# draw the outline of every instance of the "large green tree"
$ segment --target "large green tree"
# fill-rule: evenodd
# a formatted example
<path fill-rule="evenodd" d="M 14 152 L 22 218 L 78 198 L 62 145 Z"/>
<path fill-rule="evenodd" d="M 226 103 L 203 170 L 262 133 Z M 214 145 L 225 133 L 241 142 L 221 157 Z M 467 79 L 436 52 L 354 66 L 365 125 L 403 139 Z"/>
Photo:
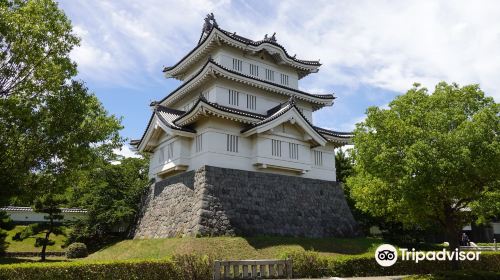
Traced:
<path fill-rule="evenodd" d="M 73 189 L 72 195 L 74 203 L 87 209 L 88 214 L 84 220 L 78 222 L 74 227 L 68 239 L 68 243 L 77 242 L 84 242 L 93 250 L 109 241 L 113 240 L 117 237 L 124 238 L 134 225 L 135 219 L 140 206 L 141 198 L 148 186 L 148 164 L 149 160 L 146 158 L 124 158 L 118 163 L 106 163 L 88 173 L 85 180 L 80 180 L 78 188 Z M 117 235 L 118 228 L 123 231 Z"/>
<path fill-rule="evenodd" d="M 369 107 L 365 121 L 357 125 L 354 138 L 355 174 L 347 180 L 357 207 L 375 216 L 385 217 L 412 227 L 427 228 L 431 226 L 439 226 L 445 233 L 451 248 L 457 247 L 461 228 L 471 222 L 472 214 L 481 215 L 487 213 L 476 206 L 482 205 L 493 197 L 498 197 L 500 190 L 500 107 L 491 97 L 486 97 L 477 85 L 460 86 L 442 82 L 436 86 L 432 94 L 417 84 L 405 94 L 397 97 L 389 105 L 388 109 Z"/>
<path fill-rule="evenodd" d="M 69 57 L 70 52 L 80 41 L 73 33 L 71 23 L 53 0 L 0 0 L 0 156 L 0 204 L 12 203 L 31 204 L 39 193 L 59 193 L 72 184 L 75 171 L 90 167 L 96 162 L 112 155 L 112 148 L 119 146 L 120 138 L 117 132 L 121 127 L 118 119 L 108 115 L 96 97 L 79 81 L 73 80 L 77 72 L 76 65 Z"/>
<path fill-rule="evenodd" d="M 121 145 L 121 139 L 118 132 L 121 128 L 120 121 L 115 117 L 108 114 L 96 97 L 87 89 L 82 81 L 74 80 L 77 73 L 76 64 L 70 60 L 70 52 L 80 42 L 72 30 L 71 22 L 53 0 L 0 0 L 0 201 L 0 205 L 11 203 L 26 205 L 34 205 L 37 211 L 50 210 L 57 206 L 45 207 L 36 207 L 36 198 L 43 196 L 45 201 L 57 201 L 58 207 L 67 202 L 62 198 L 80 177 L 83 170 L 90 170 L 102 162 L 113 158 L 113 149 Z"/>

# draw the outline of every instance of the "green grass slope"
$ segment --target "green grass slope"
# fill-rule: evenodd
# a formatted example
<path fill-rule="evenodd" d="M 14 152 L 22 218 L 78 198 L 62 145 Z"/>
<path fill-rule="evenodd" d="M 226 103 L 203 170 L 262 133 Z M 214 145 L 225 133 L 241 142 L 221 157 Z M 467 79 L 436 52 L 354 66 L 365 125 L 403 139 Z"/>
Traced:
<path fill-rule="evenodd" d="M 176 238 L 156 239 L 134 240 L 125 240 L 109 246 L 89 256 L 87 260 L 107 260 L 130 259 L 155 259 L 168 257 L 177 254 L 191 254 L 189 253 L 208 255 L 218 259 L 260 259 L 284 257 L 286 253 L 294 251 L 303 251 L 307 250 L 314 251 L 324 255 L 338 256 L 345 255 L 360 255 L 372 252 L 383 242 L 379 239 L 367 238 L 341 239 L 337 238 L 321 238 L 317 239 L 307 238 L 277 237 L 254 237 L 250 238 L 236 237 L 208 237 L 206 238 Z"/>

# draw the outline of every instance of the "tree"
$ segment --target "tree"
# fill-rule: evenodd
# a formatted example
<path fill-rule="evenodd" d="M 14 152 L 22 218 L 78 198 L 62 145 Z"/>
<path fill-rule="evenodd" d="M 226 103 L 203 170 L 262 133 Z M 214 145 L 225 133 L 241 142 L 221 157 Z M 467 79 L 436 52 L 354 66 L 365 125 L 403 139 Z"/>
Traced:
<path fill-rule="evenodd" d="M 120 227 L 124 230 L 120 237 L 125 237 L 128 232 L 134 224 L 136 215 L 139 210 L 141 198 L 148 186 L 148 158 L 123 158 L 119 164 L 106 163 L 90 172 L 87 176 L 92 179 L 82 183 L 82 185 L 74 191 L 73 196 L 77 204 L 86 208 L 88 212 L 86 219 L 77 223 L 69 237 L 67 243 L 80 242 L 86 243 L 91 249 L 95 249 L 115 237 L 116 229 Z"/>
<path fill-rule="evenodd" d="M 335 159 L 336 175 L 337 181 L 344 183 L 345 183 L 347 178 L 352 174 L 353 170 L 353 166 L 354 164 L 351 156 L 349 156 L 346 152 L 339 148 L 335 155 Z"/>
<path fill-rule="evenodd" d="M 121 128 L 119 120 L 113 116 L 109 116 L 98 100 L 85 86 L 83 82 L 72 80 L 76 73 L 76 64 L 70 60 L 69 53 L 78 43 L 79 39 L 72 33 L 71 23 L 52 0 L 0 0 L 0 96 L 0 179 L 0 205 L 14 202 L 25 205 L 30 205 L 39 193 L 45 193 L 50 189 L 52 193 L 63 192 L 71 185 L 76 171 L 89 168 L 97 162 L 112 156 L 112 149 L 120 146 L 121 139 L 117 131 Z"/>
<path fill-rule="evenodd" d="M 42 94 L 46 91 L 55 91 L 68 79 L 76 75 L 76 65 L 69 59 L 69 53 L 80 40 L 72 33 L 72 27 L 70 22 L 54 1 L 48 0 L 0 0 L 0 58 L 0 98 L 4 98 L 12 94 L 22 92 L 29 96 L 36 96 Z"/>
<path fill-rule="evenodd" d="M 41 261 L 45 261 L 46 257 L 46 250 L 47 246 L 56 244 L 50 237 L 51 234 L 58 235 L 65 235 L 64 229 L 61 225 L 62 218 L 64 218 L 59 207 L 62 202 L 51 194 L 45 194 L 43 197 L 36 199 L 34 206 L 34 212 L 48 214 L 43 218 L 48 221 L 44 222 L 31 224 L 22 231 L 15 234 L 12 240 L 20 241 L 30 237 L 33 237 L 43 233 L 44 237 L 36 237 L 35 242 L 35 247 L 42 247 L 41 256 Z"/>
<path fill-rule="evenodd" d="M 0 211 L 0 255 L 1 257 L 4 253 L 6 249 L 7 245 L 5 241 L 7 234 L 4 230 L 10 230 L 14 228 L 14 224 L 13 221 L 5 211 Z"/>
<path fill-rule="evenodd" d="M 417 84 L 405 94 L 397 97 L 389 105 L 389 110 L 373 107 L 368 108 L 366 120 L 358 125 L 355 131 L 354 145 L 355 174 L 347 180 L 357 207 L 375 216 L 384 217 L 411 227 L 417 226 L 423 229 L 438 225 L 443 230 L 452 249 L 458 247 L 458 237 L 463 226 L 472 221 L 471 212 L 466 210 L 482 204 L 484 200 L 499 193 L 500 173 L 500 144 L 499 140 L 500 116 L 500 107 L 492 98 L 486 97 L 477 84 L 461 87 L 456 84 L 448 84 L 443 82 L 438 84 L 432 94 Z"/>
<path fill-rule="evenodd" d="M 29 205 L 39 203 L 37 198 L 49 194 L 53 197 L 51 203 L 59 203 L 58 209 L 65 200 L 61 199 L 86 171 L 93 169 L 97 164 L 114 159 L 113 149 L 121 146 L 122 140 L 117 132 L 122 128 L 119 119 L 109 115 L 95 96 L 85 86 L 83 82 L 74 79 L 77 73 L 76 65 L 69 57 L 70 52 L 80 41 L 73 33 L 71 23 L 53 0 L 0 0 L 0 82 L 0 171 L 0 205 L 10 203 Z"/>

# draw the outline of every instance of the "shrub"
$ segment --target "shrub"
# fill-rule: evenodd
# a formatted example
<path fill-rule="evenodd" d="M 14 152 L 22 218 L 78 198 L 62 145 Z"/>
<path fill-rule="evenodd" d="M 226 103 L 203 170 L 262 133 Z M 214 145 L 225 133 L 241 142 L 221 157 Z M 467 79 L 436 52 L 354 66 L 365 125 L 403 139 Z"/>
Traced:
<path fill-rule="evenodd" d="M 288 255 L 293 258 L 293 277 L 320 277 L 325 276 L 348 277 L 356 276 L 361 277 L 372 276 L 395 275 L 422 274 L 428 274 L 440 271 L 449 271 L 454 269 L 452 262 L 444 261 L 422 261 L 418 263 L 411 261 L 399 261 L 391 267 L 380 267 L 372 256 L 329 257 L 319 255 L 319 254 L 308 252 L 295 252 Z M 500 254 L 493 254 L 483 253 L 480 258 L 480 261 L 468 261 L 460 262 L 460 268 L 463 270 L 474 270 L 500 272 Z"/>
<path fill-rule="evenodd" d="M 70 259 L 75 258 L 83 258 L 88 256 L 88 252 L 87 247 L 84 243 L 73 243 L 69 245 L 66 250 L 66 257 Z"/>
<path fill-rule="evenodd" d="M 171 279 L 176 280 L 208 280 L 212 279 L 212 263 L 211 258 L 192 255 L 177 256 L 172 259 L 158 260 L 144 260 L 124 261 L 102 262 L 81 262 L 77 261 L 73 262 L 45 263 L 28 263 L 5 265 L 0 266 L 0 280 L 8 279 L 13 280 L 29 279 L 46 280 L 73 279 L 86 279 L 105 280 L 109 279 L 120 280 L 130 279 L 167 280 Z"/>
<path fill-rule="evenodd" d="M 318 278 L 317 277 L 325 276 L 328 265 L 328 261 L 326 257 L 321 257 L 318 253 L 309 251 L 303 252 L 295 252 L 288 254 L 288 257 L 292 259 L 293 276 L 297 276 L 295 275 Z"/>
<path fill-rule="evenodd" d="M 89 279 L 102 280 L 113 279 L 117 280 L 134 279 L 168 280 L 171 279 L 195 279 L 182 276 L 182 267 L 176 267 L 175 263 L 169 260 L 162 260 L 160 261 L 134 261 L 100 262 L 71 262 L 49 263 L 34 263 L 6 265 L 0 266 L 0 279 L 18 280 L 25 279 L 50 280 L 69 279 Z"/>
<path fill-rule="evenodd" d="M 454 271 L 440 272 L 434 273 L 430 275 L 422 275 L 405 277 L 404 280 L 495 280 L 500 279 L 500 272 L 480 271 L 476 271 L 466 270 L 464 271 Z"/>
<path fill-rule="evenodd" d="M 172 258 L 174 262 L 177 269 L 181 269 L 178 271 L 179 279 L 186 280 L 208 280 L 212 279 L 212 271 L 213 259 L 209 257 L 203 256 L 199 256 L 191 254 L 189 255 L 177 255 Z"/>

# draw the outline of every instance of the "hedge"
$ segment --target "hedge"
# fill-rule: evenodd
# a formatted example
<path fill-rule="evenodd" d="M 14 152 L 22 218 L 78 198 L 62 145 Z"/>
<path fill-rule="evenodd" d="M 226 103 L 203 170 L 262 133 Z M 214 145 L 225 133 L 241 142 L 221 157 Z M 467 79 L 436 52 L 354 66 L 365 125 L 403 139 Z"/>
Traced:
<path fill-rule="evenodd" d="M 26 279 L 52 280 L 69 279 L 94 279 L 98 280 L 105 279 L 175 279 L 186 280 L 190 279 L 203 280 L 209 280 L 212 276 L 212 262 L 211 258 L 192 255 L 184 255 L 162 260 L 145 260 L 102 262 L 79 261 L 75 262 L 45 263 L 32 263 L 5 265 L 0 265 L 0 279 L 11 279 L 15 280 Z M 351 257 L 326 257 L 314 252 L 302 252 L 288 254 L 293 260 L 293 277 L 313 277 L 334 276 L 338 277 L 425 274 L 453 270 L 452 263 L 441 261 L 424 261 L 417 263 L 410 261 L 399 261 L 391 267 L 380 267 L 372 256 Z M 500 254 L 482 254 L 479 261 L 468 261 L 460 262 L 460 268 L 464 270 L 500 272 Z"/>
<path fill-rule="evenodd" d="M 411 276 L 405 277 L 404 280 L 496 280 L 500 279 L 500 272 L 480 271 L 474 271 L 466 270 L 464 271 L 456 271 L 438 272 L 431 275 L 427 275 Z"/>
<path fill-rule="evenodd" d="M 428 274 L 440 271 L 446 271 L 455 270 L 452 262 L 446 261 L 422 261 L 418 263 L 411 261 L 399 261 L 391 267 L 380 267 L 372 256 L 351 257 L 339 257 L 335 258 L 322 256 L 313 252 L 302 252 L 298 253 L 293 253 L 288 255 L 293 259 L 293 277 L 321 277 L 325 276 L 348 277 L 384 276 L 391 275 Z M 482 253 L 479 261 L 467 261 L 459 262 L 460 269 L 465 270 L 471 270 L 500 272 L 500 254 L 488 254 Z"/>
<path fill-rule="evenodd" d="M 114 279 L 118 280 L 133 279 L 138 279 L 167 280 L 171 279 L 190 280 L 194 279 L 205 280 L 211 279 L 211 260 L 205 257 L 199 257 L 191 255 L 177 256 L 170 260 L 143 260 L 123 261 L 101 262 L 87 262 L 83 261 L 75 262 L 43 263 L 29 263 L 6 265 L 0 265 L 0 279 L 24 280 L 26 279 L 49 280 L 76 279 L 94 280 Z"/>

